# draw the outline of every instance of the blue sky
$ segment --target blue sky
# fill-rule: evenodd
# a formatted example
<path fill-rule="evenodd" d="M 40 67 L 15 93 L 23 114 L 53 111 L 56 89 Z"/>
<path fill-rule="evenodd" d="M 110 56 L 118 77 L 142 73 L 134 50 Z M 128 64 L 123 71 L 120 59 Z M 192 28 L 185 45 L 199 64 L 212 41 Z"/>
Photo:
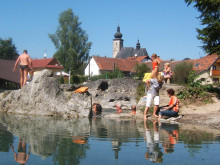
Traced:
<path fill-rule="evenodd" d="M 78 15 L 79 19 L 82 23 L 81 27 L 87 32 L 89 39 L 93 44 L 90 51 L 90 55 L 95 55 L 112 57 L 112 42 L 119 23 L 123 35 L 124 43 L 124 47 L 135 47 L 139 37 L 140 43 L 142 48 L 146 48 L 149 55 L 156 52 L 162 59 L 167 60 L 173 58 L 180 60 L 184 58 L 199 58 L 205 54 L 200 47 L 202 44 L 196 37 L 197 33 L 195 28 L 201 28 L 200 21 L 196 18 L 200 14 L 196 9 L 191 6 L 187 7 L 184 0 L 6 0 L 2 0 L 0 7 L 0 38 L 5 39 L 11 37 L 20 54 L 25 49 L 27 49 L 32 58 L 43 58 L 45 51 L 48 57 L 52 57 L 56 50 L 52 42 L 48 36 L 49 33 L 55 33 L 58 26 L 58 19 L 60 13 L 70 8 L 73 10 L 74 14 Z"/>

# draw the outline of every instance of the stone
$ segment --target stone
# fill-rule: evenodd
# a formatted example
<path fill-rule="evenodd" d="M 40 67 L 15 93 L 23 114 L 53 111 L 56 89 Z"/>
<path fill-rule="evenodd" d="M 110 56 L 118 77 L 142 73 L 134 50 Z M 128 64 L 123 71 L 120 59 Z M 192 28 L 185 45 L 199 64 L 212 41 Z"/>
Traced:
<path fill-rule="evenodd" d="M 84 117 L 89 114 L 91 106 L 90 102 L 83 98 L 84 99 L 79 100 L 78 98 L 74 100 L 66 98 L 63 91 L 60 87 L 59 83 L 56 79 L 52 77 L 52 71 L 44 70 L 39 73 L 35 75 L 31 83 L 18 90 L 13 91 L 5 98 L 1 100 L 0 105 L 0 111 L 3 111 L 11 113 L 16 113 L 30 115 L 38 115 L 55 116 L 60 115 L 66 117 Z M 73 103 L 73 102 L 77 100 L 77 103 Z M 82 109 L 83 111 L 88 111 L 82 113 Z"/>

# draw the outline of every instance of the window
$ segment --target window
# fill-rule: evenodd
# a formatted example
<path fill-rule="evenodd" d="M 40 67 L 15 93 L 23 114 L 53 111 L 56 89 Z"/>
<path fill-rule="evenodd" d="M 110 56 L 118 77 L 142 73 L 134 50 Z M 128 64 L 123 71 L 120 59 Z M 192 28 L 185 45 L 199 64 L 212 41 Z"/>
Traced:
<path fill-rule="evenodd" d="M 216 70 L 216 66 L 213 66 L 212 69 L 215 70 Z"/>
<path fill-rule="evenodd" d="M 213 83 L 219 83 L 219 78 L 213 78 Z"/>

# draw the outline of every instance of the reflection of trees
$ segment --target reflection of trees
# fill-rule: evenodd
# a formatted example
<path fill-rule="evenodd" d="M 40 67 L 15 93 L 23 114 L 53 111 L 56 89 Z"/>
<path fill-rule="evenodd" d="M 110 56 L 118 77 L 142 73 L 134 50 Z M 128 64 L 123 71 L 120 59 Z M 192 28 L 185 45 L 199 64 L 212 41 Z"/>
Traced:
<path fill-rule="evenodd" d="M 183 130 L 185 131 L 180 131 L 180 133 L 179 140 L 184 142 L 184 144 L 186 144 L 188 149 L 188 153 L 189 152 L 191 156 L 194 156 L 195 153 L 199 153 L 199 152 L 202 147 L 203 140 L 204 141 L 214 141 L 216 140 L 214 135 L 210 133 L 202 132 L 204 131 L 194 130 Z M 205 147 L 204 144 L 203 147 Z M 207 145 L 206 147 L 208 147 Z"/>
<path fill-rule="evenodd" d="M 57 147 L 55 154 L 53 156 L 53 160 L 55 165 L 57 164 L 62 165 L 76 165 L 80 164 L 80 159 L 85 158 L 86 154 L 86 149 L 87 145 L 77 144 L 73 143 L 71 138 L 64 138 L 62 139 L 61 139 Z"/>
<path fill-rule="evenodd" d="M 3 152 L 9 152 L 9 149 L 11 145 L 13 142 L 13 134 L 6 130 L 7 129 L 3 127 L 1 123 L 0 124 L 0 151 Z"/>

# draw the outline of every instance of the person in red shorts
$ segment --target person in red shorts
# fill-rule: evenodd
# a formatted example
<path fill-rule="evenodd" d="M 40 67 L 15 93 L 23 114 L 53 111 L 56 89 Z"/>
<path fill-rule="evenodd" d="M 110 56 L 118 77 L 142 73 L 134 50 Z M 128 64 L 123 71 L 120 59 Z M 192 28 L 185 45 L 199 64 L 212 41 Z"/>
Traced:
<path fill-rule="evenodd" d="M 163 116 L 174 117 L 178 115 L 179 109 L 179 105 L 180 103 L 176 96 L 173 94 L 175 93 L 173 89 L 168 89 L 167 92 L 168 95 L 171 99 L 168 106 L 161 108 L 159 114 L 158 120 L 162 119 L 161 118 L 161 116 Z"/>

